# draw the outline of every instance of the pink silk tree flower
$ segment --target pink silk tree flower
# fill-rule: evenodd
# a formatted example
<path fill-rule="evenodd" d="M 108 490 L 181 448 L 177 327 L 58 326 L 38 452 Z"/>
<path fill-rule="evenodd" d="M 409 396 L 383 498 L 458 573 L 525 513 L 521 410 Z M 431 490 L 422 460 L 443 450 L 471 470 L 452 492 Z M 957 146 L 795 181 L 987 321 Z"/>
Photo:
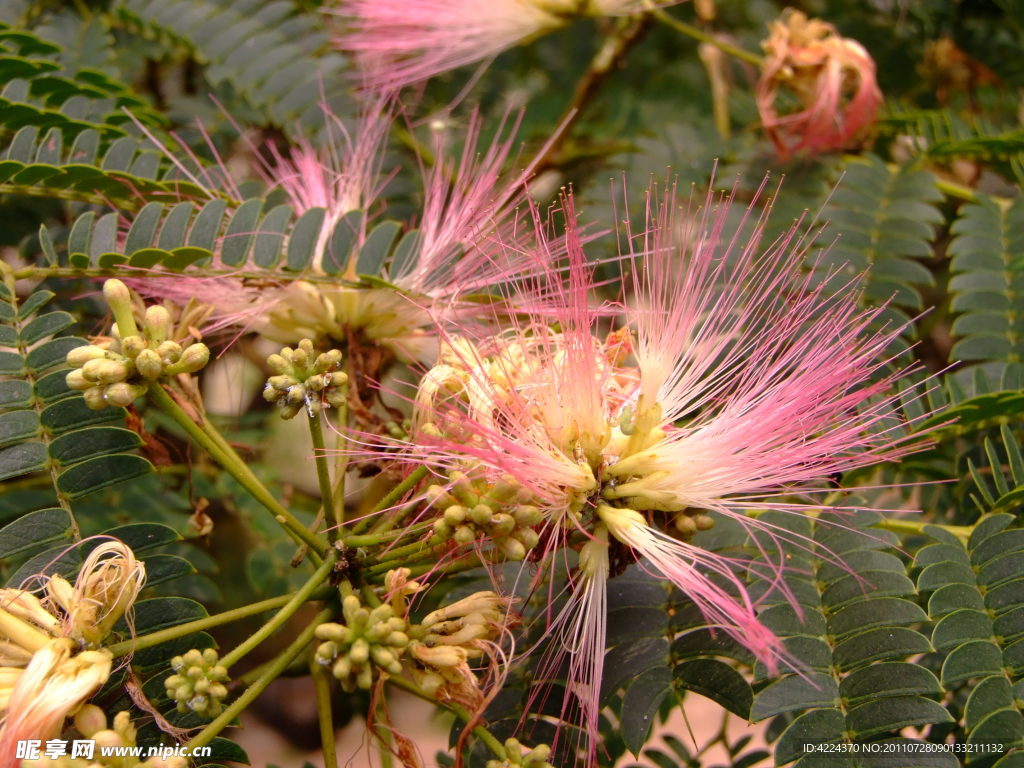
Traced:
<path fill-rule="evenodd" d="M 779 21 L 771 22 L 769 36 L 762 44 L 766 54 L 756 92 L 756 100 L 763 125 L 782 159 L 801 152 L 814 154 L 861 146 L 876 118 L 884 97 L 877 84 L 875 63 L 865 49 L 856 41 L 841 37 L 834 26 L 819 19 L 809 19 L 800 11 L 788 10 Z M 797 104 L 792 110 L 779 104 L 794 100 Z"/>
<path fill-rule="evenodd" d="M 779 640 L 757 618 L 757 607 L 739 572 L 744 562 L 696 546 L 693 535 L 713 525 L 712 512 L 731 518 L 750 531 L 786 537 L 747 512 L 770 509 L 812 515 L 830 507 L 815 500 L 833 474 L 896 459 L 920 447 L 899 415 L 892 386 L 906 371 L 885 375 L 886 350 L 902 329 L 872 330 L 882 309 L 860 309 L 859 280 L 815 279 L 805 269 L 813 237 L 795 227 L 771 244 L 762 242 L 768 211 L 758 214 L 752 203 L 733 235 L 726 231 L 731 198 L 708 197 L 702 209 L 679 207 L 673 188 L 658 196 L 652 189 L 645 225 L 637 236 L 628 231 L 622 260 L 631 273 L 629 299 L 612 308 L 596 301 L 594 280 L 579 238 L 571 198 L 565 201 L 564 264 L 550 258 L 555 245 L 539 230 L 538 273 L 519 284 L 522 309 L 502 335 L 445 335 L 439 364 L 424 377 L 417 398 L 415 459 L 460 480 L 475 476 L 476 488 L 517 486 L 517 504 L 525 498 L 543 514 L 533 559 L 554 578 L 564 561 L 564 548 L 579 550 L 578 566 L 571 572 L 563 607 L 549 623 L 554 647 L 568 650 L 570 680 L 564 714 L 581 716 L 588 762 L 595 765 L 605 636 L 604 616 L 611 544 L 626 548 L 644 569 L 673 583 L 700 608 L 712 630 L 725 632 L 771 669 L 787 658 Z M 552 656 L 542 662 L 537 679 L 556 679 L 560 661 Z M 782 564 L 764 564 L 781 576 Z M 607 334 L 609 317 L 620 329 Z"/>
<path fill-rule="evenodd" d="M 369 209 L 385 186 L 380 167 L 393 116 L 385 99 L 378 99 L 351 134 L 336 117 L 335 141 L 323 149 L 304 143 L 288 150 L 271 149 L 275 162 L 265 164 L 260 172 L 269 186 L 281 189 L 298 215 L 317 207 L 326 211 L 311 262 L 302 273 L 276 282 L 272 271 L 259 281 L 230 276 L 204 277 L 147 278 L 132 282 L 141 292 L 184 303 L 193 298 L 214 308 L 207 333 L 231 328 L 255 332 L 277 343 L 292 344 L 304 338 L 346 342 L 351 332 L 407 361 L 429 359 L 434 347 L 431 308 L 460 313 L 462 296 L 483 290 L 517 273 L 526 260 L 513 254 L 507 243 L 523 238 L 514 233 L 514 211 L 524 198 L 527 171 L 507 176 L 503 171 L 514 146 L 518 120 L 504 120 L 490 146 L 480 148 L 481 119 L 473 115 L 465 132 L 459 154 L 438 143 L 434 165 L 424 172 L 424 207 L 417 218 L 418 244 L 402 263 L 384 262 L 371 285 L 359 283 L 357 257 L 368 233 L 367 215 L 352 217 L 348 214 Z M 322 264 L 336 228 L 354 222 L 352 254 L 337 276 L 326 273 Z"/>
<path fill-rule="evenodd" d="M 341 0 L 327 10 L 346 19 L 347 30 L 335 43 L 341 50 L 355 55 L 366 86 L 374 90 L 396 90 L 458 67 L 491 59 L 507 49 L 564 26 L 581 17 L 626 15 L 641 12 L 648 6 L 643 0 L 489 0 L 485 3 L 468 0 Z"/>

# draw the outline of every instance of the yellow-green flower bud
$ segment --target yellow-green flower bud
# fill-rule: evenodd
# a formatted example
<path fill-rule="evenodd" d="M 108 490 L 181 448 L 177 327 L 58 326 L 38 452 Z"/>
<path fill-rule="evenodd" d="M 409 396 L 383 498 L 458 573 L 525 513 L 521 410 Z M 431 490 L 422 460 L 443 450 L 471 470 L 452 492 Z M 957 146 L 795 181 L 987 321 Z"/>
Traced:
<path fill-rule="evenodd" d="M 128 376 L 128 369 L 125 364 L 114 360 L 103 360 L 98 362 L 94 369 L 96 380 L 102 384 L 112 384 L 125 381 Z"/>
<path fill-rule="evenodd" d="M 83 398 L 87 407 L 93 410 L 101 410 L 108 406 L 105 396 L 105 387 L 97 386 L 93 386 L 83 391 Z"/>
<path fill-rule="evenodd" d="M 126 407 L 131 404 L 139 397 L 145 394 L 148 388 L 147 384 L 132 384 L 125 382 L 121 382 L 108 385 L 104 391 L 104 397 L 107 403 L 114 406 Z"/>
<path fill-rule="evenodd" d="M 102 369 L 102 367 L 107 361 L 104 357 L 87 361 L 82 367 L 81 371 L 84 378 L 90 381 L 95 382 L 99 381 L 99 374 Z"/>
<path fill-rule="evenodd" d="M 143 377 L 151 381 L 158 379 L 163 373 L 164 365 L 156 351 L 147 348 L 138 353 L 134 361 L 136 368 Z"/>
<path fill-rule="evenodd" d="M 271 354 L 267 359 L 267 365 L 271 372 L 278 375 L 286 374 L 291 368 L 289 361 L 279 354 Z"/>
<path fill-rule="evenodd" d="M 105 713 L 97 705 L 87 704 L 80 708 L 74 717 L 74 725 L 78 732 L 88 738 L 92 737 L 94 733 L 106 729 L 107 723 Z"/>
<path fill-rule="evenodd" d="M 156 352 L 166 364 L 172 364 L 178 362 L 182 353 L 182 349 L 181 345 L 173 341 L 169 340 L 161 343 L 156 347 Z"/>
<path fill-rule="evenodd" d="M 490 506 L 481 503 L 476 505 L 470 510 L 469 515 L 472 521 L 479 526 L 482 526 L 492 522 L 494 512 Z"/>
<path fill-rule="evenodd" d="M 131 293 L 124 283 L 116 279 L 109 279 L 104 283 L 103 290 L 104 298 L 114 314 L 118 334 L 121 338 L 137 334 L 137 330 L 132 313 Z"/>
<path fill-rule="evenodd" d="M 95 345 L 86 345 L 71 350 L 66 357 L 66 361 L 69 366 L 75 368 L 79 368 L 91 360 L 100 359 L 107 357 L 107 351 Z"/>
<path fill-rule="evenodd" d="M 167 309 L 159 305 L 155 305 L 147 308 L 145 314 L 145 332 L 150 342 L 158 344 L 166 340 L 170 334 L 171 324 L 171 318 Z"/>
<path fill-rule="evenodd" d="M 194 343 L 184 350 L 179 360 L 172 368 L 172 373 L 194 373 L 205 367 L 209 361 L 210 357 L 210 352 L 208 347 L 202 343 Z"/>
<path fill-rule="evenodd" d="M 123 355 L 130 359 L 134 359 L 144 350 L 148 348 L 147 342 L 140 335 L 133 335 L 120 340 L 120 350 Z"/>
<path fill-rule="evenodd" d="M 80 369 L 76 369 L 69 372 L 65 378 L 66 383 L 69 388 L 83 391 L 93 386 L 93 382 L 87 379 L 84 374 Z"/>

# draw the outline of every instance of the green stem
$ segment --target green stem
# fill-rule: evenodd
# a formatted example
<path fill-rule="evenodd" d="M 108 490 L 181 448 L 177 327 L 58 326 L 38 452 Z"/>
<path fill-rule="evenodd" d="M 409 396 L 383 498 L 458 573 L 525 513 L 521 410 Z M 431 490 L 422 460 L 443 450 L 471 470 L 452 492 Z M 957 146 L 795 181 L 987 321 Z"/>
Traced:
<path fill-rule="evenodd" d="M 926 535 L 925 527 L 936 527 L 951 533 L 961 540 L 966 543 L 973 531 L 973 526 L 960 526 L 940 524 L 931 522 L 886 518 L 872 526 L 899 534 L 920 535 Z"/>
<path fill-rule="evenodd" d="M 450 701 L 441 702 L 426 693 L 411 681 L 401 677 L 389 677 L 388 682 L 432 704 L 443 706 L 452 712 L 468 725 L 478 719 L 470 712 L 462 706 Z M 508 756 L 503 744 L 481 724 L 472 728 L 472 733 L 478 737 L 492 752 L 500 760 L 507 760 Z"/>
<path fill-rule="evenodd" d="M 311 676 L 313 680 L 317 706 L 318 721 L 321 741 L 321 747 L 325 768 L 337 768 L 337 758 L 330 683 L 331 677 L 327 667 L 316 662 L 315 657 L 311 655 L 309 666 Z"/>
<path fill-rule="evenodd" d="M 151 386 L 148 393 L 157 406 L 178 423 L 194 441 L 207 451 L 226 470 L 258 501 L 266 507 L 285 528 L 295 540 L 308 544 L 321 558 L 326 549 L 324 543 L 307 530 L 294 516 L 279 503 L 221 436 L 209 421 L 204 418 L 202 426 L 196 424 L 162 386 Z"/>
<path fill-rule="evenodd" d="M 322 504 L 325 516 L 330 515 L 333 521 L 328 524 L 327 534 L 328 540 L 332 545 L 338 539 L 343 518 L 343 513 L 339 515 L 339 510 L 334 505 L 332 488 L 324 438 L 322 413 L 318 410 L 308 419 Z"/>
<path fill-rule="evenodd" d="M 369 514 L 363 520 L 356 530 L 360 530 L 372 521 L 374 516 L 394 506 L 407 492 L 418 484 L 429 472 L 426 466 L 420 465 L 382 498 Z M 371 534 L 390 530 L 402 517 L 396 518 L 383 518 L 375 521 L 371 529 Z"/>
<path fill-rule="evenodd" d="M 316 629 L 320 624 L 329 620 L 334 614 L 334 608 L 328 608 L 321 611 L 293 642 L 268 665 L 264 673 L 217 717 L 187 743 L 186 747 L 191 751 L 208 744 L 246 708 L 273 682 L 308 645 L 313 638 Z"/>
<path fill-rule="evenodd" d="M 383 554 L 383 559 L 375 561 L 370 558 L 368 562 L 373 563 L 368 569 L 369 574 L 382 573 L 393 568 L 406 565 L 410 561 L 416 561 L 428 558 L 432 558 L 441 553 L 443 549 L 436 547 L 431 547 L 424 542 L 417 542 L 389 550 Z"/>
<path fill-rule="evenodd" d="M 226 655 L 219 661 L 224 667 L 229 668 L 277 631 L 299 608 L 320 585 L 326 580 L 334 566 L 337 556 L 337 551 L 332 549 L 326 556 L 323 562 L 310 578 L 275 615 L 256 632 Z"/>
<path fill-rule="evenodd" d="M 335 470 L 335 485 L 333 491 L 333 506 L 330 513 L 339 534 L 345 522 L 345 507 L 346 479 L 348 466 L 347 443 L 347 432 L 350 426 L 350 416 L 349 397 L 351 393 L 350 388 L 353 384 L 355 373 L 351 355 L 346 355 L 346 380 L 344 384 L 344 397 L 338 409 L 339 413 L 338 418 L 339 427 L 337 439 L 338 458 Z M 346 349 L 351 350 L 353 346 L 350 339 Z"/>
<path fill-rule="evenodd" d="M 416 536 L 430 529 L 433 525 L 432 521 L 421 523 L 398 530 L 360 535 L 353 535 L 345 538 L 345 545 L 352 547 L 367 547 L 385 543 L 399 539 L 405 536 Z"/>
<path fill-rule="evenodd" d="M 115 657 L 121 656 L 158 645 L 193 633 L 236 621 L 274 609 L 286 604 L 292 599 L 292 595 L 282 595 L 164 629 L 111 645 L 105 648 Z M 334 590 L 325 588 L 314 592 L 309 596 L 310 600 L 326 599 Z"/>
<path fill-rule="evenodd" d="M 647 4 L 649 13 L 656 19 L 673 29 L 695 40 L 712 45 L 726 53 L 759 68 L 764 61 L 761 56 L 721 40 L 715 36 L 680 20 L 663 10 L 656 7 L 648 0 Z"/>

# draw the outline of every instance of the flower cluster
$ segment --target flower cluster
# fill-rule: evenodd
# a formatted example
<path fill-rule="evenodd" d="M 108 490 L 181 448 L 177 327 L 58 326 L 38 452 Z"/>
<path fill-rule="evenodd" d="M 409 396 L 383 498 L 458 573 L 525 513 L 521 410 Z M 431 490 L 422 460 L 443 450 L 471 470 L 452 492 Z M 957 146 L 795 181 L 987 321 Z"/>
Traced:
<path fill-rule="evenodd" d="M 396 676 L 402 671 L 401 657 L 409 643 L 408 622 L 395 614 L 393 606 L 386 603 L 367 610 L 356 595 L 349 595 L 341 602 L 345 623 L 324 623 L 316 628 L 316 638 L 322 641 L 316 651 L 317 662 L 325 666 L 330 665 L 332 673 L 346 691 L 352 692 L 357 689 L 370 690 L 379 671 Z"/>
<path fill-rule="evenodd" d="M 527 750 L 516 738 L 509 738 L 503 744 L 507 756 L 505 760 L 491 760 L 487 762 L 486 768 L 510 768 L 514 767 L 531 768 L 554 768 L 549 761 L 551 753 L 550 746 L 542 744 Z"/>
<path fill-rule="evenodd" d="M 857 291 L 849 281 L 813 280 L 803 270 L 809 240 L 795 228 L 763 251 L 758 246 L 765 219 L 758 220 L 745 246 L 724 234 L 728 206 L 709 197 L 703 210 L 681 209 L 671 189 L 660 198 L 652 191 L 648 221 L 623 258 L 632 275 L 632 301 L 608 308 L 594 303 L 592 273 L 573 225 L 572 200 L 566 198 L 568 287 L 549 290 L 561 277 L 553 265 L 548 280 L 523 281 L 520 289 L 524 310 L 501 335 L 447 338 L 437 366 L 423 379 L 417 399 L 417 444 L 409 447 L 410 456 L 440 470 L 474 463 L 477 485 L 496 489 L 515 482 L 519 499 L 540 510 L 546 555 L 565 545 L 581 551 L 568 604 L 550 626 L 557 647 L 572 648 L 570 689 L 587 719 L 587 732 L 596 734 L 605 627 L 605 585 L 610 573 L 610 547 L 613 540 L 678 587 L 703 611 L 710 625 L 729 633 L 772 670 L 785 654 L 777 638 L 758 621 L 756 607 L 736 569 L 742 564 L 689 543 L 694 533 L 711 525 L 711 513 L 727 515 L 753 531 L 759 522 L 745 513 L 752 507 L 797 511 L 800 506 L 778 500 L 783 494 L 814 493 L 823 477 L 899 456 L 914 448 L 896 415 L 893 396 L 883 394 L 895 377 L 878 374 L 897 329 L 869 332 L 880 310 L 859 311 Z M 620 330 L 602 335 L 597 329 L 604 317 L 620 323 Z"/>
<path fill-rule="evenodd" d="M 480 540 L 492 543 L 510 560 L 522 560 L 531 549 L 537 545 L 539 538 L 536 528 L 544 519 L 538 507 L 526 503 L 531 499 L 530 493 L 510 476 L 493 484 L 477 474 L 471 468 L 468 473 L 454 470 L 449 473 L 449 483 L 443 486 L 436 484 L 428 487 L 426 493 L 433 507 L 442 512 L 432 527 L 436 541 L 454 541 L 461 546 Z"/>
<path fill-rule="evenodd" d="M 73 586 L 58 574 L 45 577 L 42 599 L 26 589 L 0 589 L 0 755 L 13 755 L 19 739 L 51 739 L 59 734 L 65 719 L 101 688 L 110 676 L 113 656 L 99 645 L 109 634 L 115 623 L 129 611 L 145 581 L 145 567 L 121 541 L 110 540 L 96 546 L 85 560 Z"/>
<path fill-rule="evenodd" d="M 68 387 L 82 392 L 86 405 L 93 410 L 100 410 L 108 406 L 127 406 L 146 393 L 150 384 L 162 378 L 198 372 L 209 362 L 210 350 L 201 342 L 182 344 L 172 338 L 172 323 L 170 314 L 165 307 L 157 305 L 147 307 L 141 332 L 137 329 L 133 315 L 131 292 L 120 280 L 110 279 L 104 285 L 104 296 L 115 317 L 112 338 L 71 350 L 67 356 L 67 363 L 73 370 L 66 375 Z"/>
<path fill-rule="evenodd" d="M 335 349 L 316 354 L 312 341 L 303 338 L 295 349 L 285 347 L 277 354 L 269 355 L 267 364 L 273 374 L 268 380 L 263 391 L 263 399 L 278 405 L 282 419 L 290 419 L 305 407 L 312 417 L 325 403 L 334 407 L 343 406 L 347 395 L 347 374 L 341 370 L 342 353 Z"/>
<path fill-rule="evenodd" d="M 108 726 L 106 715 L 99 707 L 89 704 L 81 707 L 75 715 L 73 722 L 76 729 L 82 736 L 93 741 L 93 759 L 73 758 L 65 755 L 56 758 L 44 757 L 33 760 L 24 760 L 21 768 L 187 768 L 188 762 L 185 757 L 171 755 L 165 758 L 158 755 L 150 756 L 144 762 L 126 752 L 119 754 L 104 754 L 103 749 L 113 750 L 135 747 L 137 743 L 137 729 L 132 725 L 128 711 L 119 712 Z"/>
<path fill-rule="evenodd" d="M 475 593 L 429 614 L 418 624 L 411 627 L 409 633 L 412 640 L 409 651 L 415 662 L 412 673 L 420 687 L 429 694 L 439 698 L 455 699 L 475 708 L 482 702 L 478 682 L 469 665 L 470 660 L 479 659 L 489 652 L 507 624 L 510 601 L 492 592 L 485 591 Z"/>
<path fill-rule="evenodd" d="M 202 650 L 192 649 L 183 655 L 172 657 L 171 666 L 175 673 L 165 679 L 165 686 L 169 697 L 176 702 L 178 711 L 183 713 L 191 711 L 204 717 L 213 718 L 219 715 L 223 708 L 221 703 L 228 693 L 225 683 L 229 679 L 227 669 L 220 663 L 217 651 L 211 647 Z"/>

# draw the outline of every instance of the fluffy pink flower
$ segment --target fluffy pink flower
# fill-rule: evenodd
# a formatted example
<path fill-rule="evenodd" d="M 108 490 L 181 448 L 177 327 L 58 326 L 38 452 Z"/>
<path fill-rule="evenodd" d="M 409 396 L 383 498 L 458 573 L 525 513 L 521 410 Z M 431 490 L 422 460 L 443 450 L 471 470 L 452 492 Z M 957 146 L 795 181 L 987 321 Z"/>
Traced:
<path fill-rule="evenodd" d="M 615 312 L 623 329 L 602 338 L 597 323 L 609 310 L 596 302 L 592 275 L 581 246 L 570 199 L 565 210 L 568 281 L 562 280 L 550 258 L 551 244 L 540 234 L 540 278 L 520 282 L 526 308 L 501 336 L 447 337 L 440 364 L 426 376 L 420 390 L 417 418 L 422 433 L 419 460 L 442 469 L 472 466 L 499 481 L 512 476 L 544 512 L 547 549 L 538 556 L 555 573 L 555 551 L 565 546 L 582 550 L 565 605 L 550 627 L 557 646 L 569 650 L 570 696 L 565 710 L 582 714 L 591 764 L 595 761 L 605 626 L 603 616 L 611 539 L 629 548 L 647 569 L 672 582 L 701 609 L 710 626 L 731 636 L 771 669 L 785 656 L 778 639 L 758 621 L 756 607 L 736 569 L 743 564 L 690 543 L 693 533 L 712 524 L 709 510 L 734 519 L 752 531 L 764 528 L 748 509 L 776 509 L 795 514 L 823 509 L 814 499 L 828 475 L 895 459 L 920 446 L 909 437 L 889 391 L 898 374 L 878 375 L 899 329 L 870 330 L 882 309 L 860 310 L 858 281 L 813 280 L 804 270 L 811 239 L 795 228 L 771 244 L 761 242 L 768 212 L 758 217 L 751 206 L 734 235 L 725 231 L 730 200 L 709 198 L 702 210 L 680 209 L 673 190 L 650 200 L 644 231 L 628 238 L 624 260 L 632 272 L 632 299 Z M 783 497 L 804 495 L 804 505 Z M 553 674 L 555 659 L 541 668 Z"/>
<path fill-rule="evenodd" d="M 834 26 L 818 19 L 808 19 L 802 12 L 789 10 L 782 20 L 771 23 L 769 38 L 762 44 L 767 54 L 756 90 L 756 99 L 762 122 L 782 158 L 804 151 L 814 154 L 845 149 L 862 142 L 867 131 L 875 122 L 883 97 L 877 83 L 875 63 L 865 49 L 857 42 L 840 36 Z M 780 89 L 785 91 L 799 103 L 794 111 L 782 111 L 778 106 Z"/>
<path fill-rule="evenodd" d="M 337 278 L 328 278 L 323 269 L 323 260 L 336 227 L 356 220 L 352 253 L 357 255 L 367 236 L 367 217 L 345 218 L 348 213 L 369 209 L 384 186 L 380 170 L 386 137 L 393 118 L 384 99 L 378 99 L 352 134 L 335 117 L 332 143 L 321 149 L 303 143 L 288 151 L 271 149 L 274 161 L 259 168 L 268 185 L 282 189 L 298 215 L 318 206 L 326 211 L 313 259 L 305 272 L 277 285 L 234 277 L 147 278 L 133 283 L 141 292 L 182 303 L 194 299 L 215 308 L 207 332 L 233 327 L 254 331 L 274 341 L 292 344 L 303 338 L 344 340 L 351 329 L 370 341 L 387 346 L 404 359 L 419 359 L 430 354 L 430 306 L 453 312 L 463 295 L 480 291 L 516 273 L 525 262 L 507 244 L 513 241 L 514 210 L 525 194 L 525 179 L 530 171 L 506 177 L 502 171 L 513 149 L 518 121 L 504 120 L 492 144 L 479 151 L 480 120 L 476 115 L 471 118 L 459 153 L 454 156 L 438 141 L 434 165 L 424 172 L 424 206 L 418 218 L 419 243 L 398 263 L 385 263 L 379 272 L 369 276 L 394 285 L 357 285 L 357 259 L 354 255 Z"/>
<path fill-rule="evenodd" d="M 566 25 L 577 17 L 622 15 L 640 12 L 648 6 L 642 0 L 489 0 L 485 3 L 467 0 L 342 0 L 330 11 L 347 19 L 348 29 L 337 41 L 338 48 L 355 54 L 367 86 L 379 90 L 395 90 L 427 79 L 454 68 L 491 59 L 509 48 Z"/>

